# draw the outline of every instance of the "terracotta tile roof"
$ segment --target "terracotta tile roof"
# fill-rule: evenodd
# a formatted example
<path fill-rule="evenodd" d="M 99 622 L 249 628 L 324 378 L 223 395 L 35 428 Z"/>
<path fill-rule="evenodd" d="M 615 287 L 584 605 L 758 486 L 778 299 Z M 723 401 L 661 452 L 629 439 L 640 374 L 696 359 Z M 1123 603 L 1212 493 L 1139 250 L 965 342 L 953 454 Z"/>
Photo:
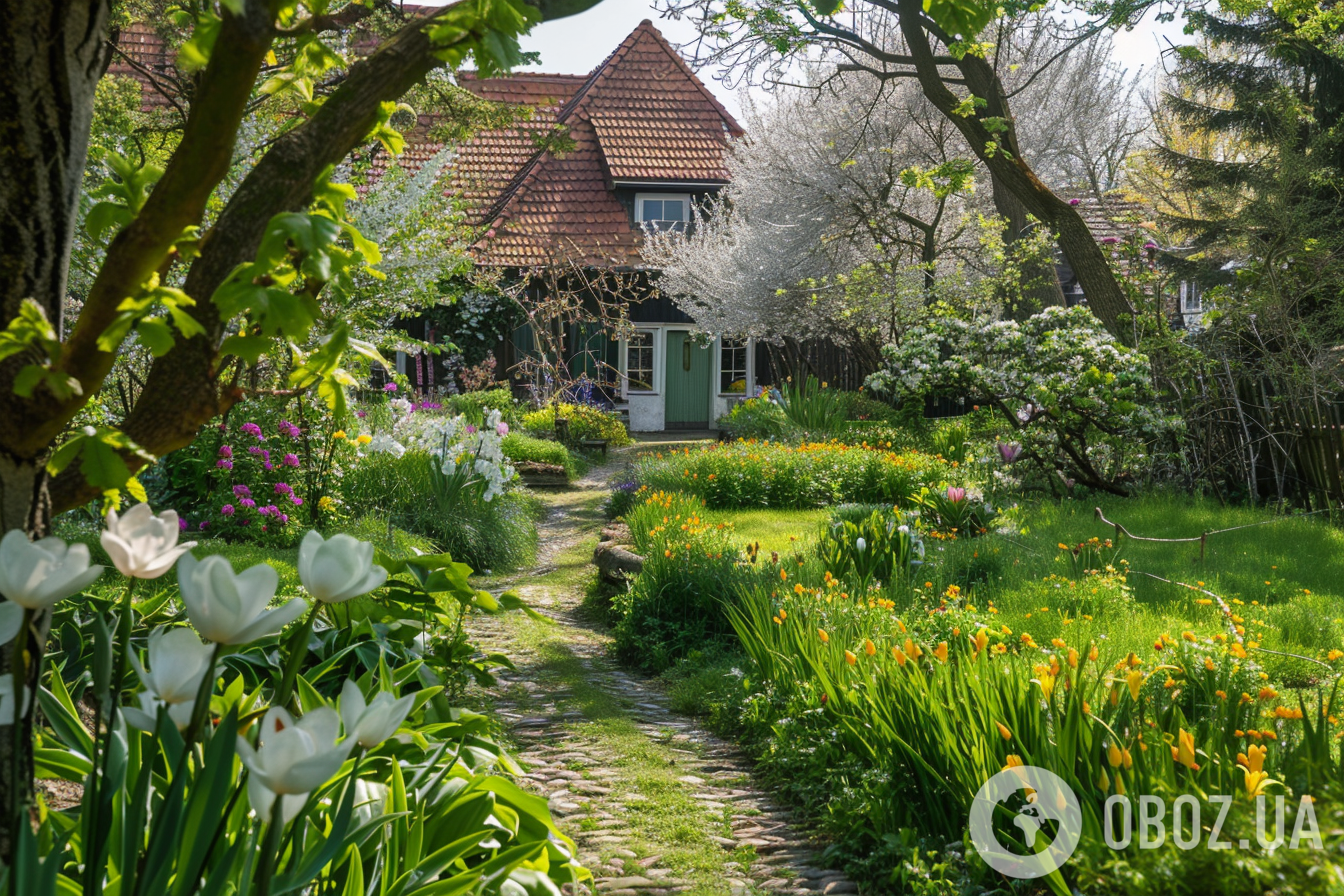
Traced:
<path fill-rule="evenodd" d="M 484 132 L 462 146 L 454 185 L 468 201 L 477 221 L 492 228 L 475 250 L 481 263 L 510 266 L 544 265 L 561 256 L 599 266 L 638 265 L 641 235 L 612 188 L 617 181 L 712 185 L 726 184 L 729 175 L 724 162 L 729 140 L 745 133 L 647 19 L 586 77 L 520 74 L 494 79 L 461 78 L 462 86 L 486 98 L 527 103 L 537 109 L 532 120 L 514 129 Z M 537 137 L 557 124 L 567 127 L 573 150 L 559 155 L 536 147 Z"/>

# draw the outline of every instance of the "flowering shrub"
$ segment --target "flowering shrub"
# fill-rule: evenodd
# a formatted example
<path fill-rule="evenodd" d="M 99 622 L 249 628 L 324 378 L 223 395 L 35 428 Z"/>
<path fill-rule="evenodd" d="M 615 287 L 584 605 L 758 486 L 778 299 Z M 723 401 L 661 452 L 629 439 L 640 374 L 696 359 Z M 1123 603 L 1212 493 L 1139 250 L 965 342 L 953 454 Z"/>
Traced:
<path fill-rule="evenodd" d="M 990 323 L 942 317 L 907 332 L 900 343 L 884 347 L 884 368 L 868 378 L 870 388 L 898 399 L 921 402 L 930 394 L 944 389 L 971 395 L 994 408 L 1011 427 L 1024 459 L 1029 459 L 1052 476 L 1114 493 L 1126 494 L 1126 482 L 1155 443 L 1179 427 L 1181 421 L 1161 415 L 1146 356 L 1116 342 L 1085 307 L 1049 308 L 1021 323 L 1007 319 Z"/>
<path fill-rule="evenodd" d="M 748 398 L 735 404 L 728 413 L 719 417 L 718 426 L 735 438 L 760 440 L 790 438 L 796 434 L 794 425 L 777 402 L 773 401 L 766 394 L 758 397 Z"/>
<path fill-rule="evenodd" d="M 768 507 L 789 508 L 822 507 L 837 503 L 869 503 L 908 504 L 924 486 L 941 486 L 960 475 L 956 467 L 934 457 L 916 452 L 900 453 L 850 446 L 836 442 L 806 443 L 796 446 L 740 441 L 647 456 L 635 463 L 635 476 L 642 485 L 654 490 L 682 490 L 702 497 L 710 508 Z"/>
<path fill-rule="evenodd" d="M 556 414 L 569 421 L 569 432 L 574 439 L 606 439 L 612 447 L 630 445 L 632 441 L 625 426 L 616 414 L 588 405 L 561 403 L 557 405 L 550 405 L 524 415 L 522 424 L 528 431 L 543 435 L 554 434 Z"/>

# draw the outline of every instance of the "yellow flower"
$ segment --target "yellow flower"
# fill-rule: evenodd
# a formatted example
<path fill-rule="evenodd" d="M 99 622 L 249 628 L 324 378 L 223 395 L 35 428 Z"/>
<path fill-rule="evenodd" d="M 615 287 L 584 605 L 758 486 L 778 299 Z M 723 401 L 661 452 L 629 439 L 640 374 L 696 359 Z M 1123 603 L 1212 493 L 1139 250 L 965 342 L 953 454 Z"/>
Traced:
<path fill-rule="evenodd" d="M 942 663 L 946 663 L 948 659 L 948 643 L 944 641 L 945 642 L 940 642 L 934 652 L 934 656 Z"/>
<path fill-rule="evenodd" d="M 1121 749 L 1112 742 L 1107 748 L 1107 760 L 1112 767 L 1119 767 L 1123 761 L 1123 754 Z"/>
<path fill-rule="evenodd" d="M 364 445 L 368 444 L 372 441 L 372 437 L 367 434 L 360 434 L 355 441 L 360 445 Z"/>
<path fill-rule="evenodd" d="M 1182 727 L 1178 734 L 1178 745 L 1172 748 L 1174 760 L 1192 770 L 1198 770 L 1200 766 L 1196 761 L 1196 755 L 1193 735 Z"/>
<path fill-rule="evenodd" d="M 1327 655 L 1327 659 L 1332 662 L 1341 658 L 1344 657 L 1344 651 L 1333 649 Z"/>
<path fill-rule="evenodd" d="M 335 506 L 335 501 L 331 496 L 323 495 L 318 501 L 318 505 L 319 509 L 325 511 L 330 509 Z"/>
<path fill-rule="evenodd" d="M 978 656 L 981 651 L 988 645 L 989 637 L 986 629 L 982 628 L 974 637 L 975 649 L 975 655 Z"/>
<path fill-rule="evenodd" d="M 870 657 L 876 653 L 876 645 L 869 639 L 865 639 L 864 646 L 865 654 Z"/>
<path fill-rule="evenodd" d="M 820 628 L 817 630 L 820 641 L 823 643 L 829 643 L 829 637 L 825 630 Z"/>
<path fill-rule="evenodd" d="M 1274 698 L 1278 695 L 1276 690 L 1271 687 L 1263 687 L 1258 692 L 1258 698 L 1261 700 L 1269 700 Z"/>
<path fill-rule="evenodd" d="M 1125 770 L 1131 770 L 1133 763 L 1132 757 L 1128 749 L 1122 749 L 1122 759 Z"/>
<path fill-rule="evenodd" d="M 904 666 L 908 660 L 907 655 L 897 647 L 893 647 L 892 652 L 893 658 L 897 661 L 899 666 Z"/>
<path fill-rule="evenodd" d="M 1194 642 L 1197 640 L 1196 635 L 1191 631 L 1187 630 L 1182 632 L 1182 638 L 1190 642 Z"/>
<path fill-rule="evenodd" d="M 1012 739 L 1012 733 L 1006 726 L 995 720 L 995 724 L 1001 737 L 1006 741 Z"/>
<path fill-rule="evenodd" d="M 856 664 L 857 660 L 857 656 L 849 650 L 845 650 L 844 654 L 847 664 L 852 666 Z"/>
<path fill-rule="evenodd" d="M 332 438 L 335 440 L 343 440 L 347 438 L 347 435 L 344 430 L 338 430 L 333 433 Z"/>
<path fill-rule="evenodd" d="M 1097 662 L 1099 655 L 1099 651 L 1095 643 L 1093 643 L 1088 654 L 1088 660 L 1092 662 Z"/>
<path fill-rule="evenodd" d="M 1048 674 L 1040 676 L 1037 680 L 1042 690 L 1045 699 L 1049 700 L 1052 694 L 1056 681 L 1055 677 Z"/>
<path fill-rule="evenodd" d="M 1075 669 L 1078 667 L 1079 655 L 1077 650 L 1073 648 L 1069 648 L 1067 660 L 1069 667 Z"/>
<path fill-rule="evenodd" d="M 1104 793 L 1109 791 L 1110 787 L 1110 780 L 1105 769 L 1106 768 L 1100 768 L 1096 782 L 1098 789 Z"/>
<path fill-rule="evenodd" d="M 1141 687 L 1144 680 L 1144 676 L 1141 670 L 1135 668 L 1128 672 L 1126 678 L 1131 697 L 1134 701 L 1138 700 Z"/>
<path fill-rule="evenodd" d="M 922 649 L 910 639 L 906 639 L 903 647 L 904 651 L 911 659 L 918 660 L 923 653 Z"/>

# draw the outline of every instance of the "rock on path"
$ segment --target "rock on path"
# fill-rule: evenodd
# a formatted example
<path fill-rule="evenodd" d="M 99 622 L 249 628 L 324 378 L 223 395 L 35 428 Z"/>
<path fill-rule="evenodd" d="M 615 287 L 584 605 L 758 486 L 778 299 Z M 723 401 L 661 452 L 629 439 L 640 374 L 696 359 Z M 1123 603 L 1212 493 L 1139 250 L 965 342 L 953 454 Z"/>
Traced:
<path fill-rule="evenodd" d="M 601 524 L 593 511 L 593 501 L 620 461 L 598 468 L 570 491 L 544 496 L 551 511 L 539 527 L 542 548 L 538 568 L 511 583 L 556 625 L 542 625 L 512 617 L 474 617 L 470 628 L 478 646 L 510 655 L 518 672 L 505 670 L 488 696 L 509 729 L 526 770 L 523 784 L 546 798 L 560 826 L 578 845 L 581 862 L 593 872 L 596 891 L 605 896 L 661 896 L 677 892 L 743 894 L 766 892 L 809 896 L 856 893 L 858 888 L 841 874 L 823 868 L 805 834 L 793 827 L 788 813 L 752 782 L 750 763 L 729 743 L 704 730 L 693 720 L 671 712 L 658 682 L 622 669 L 609 657 L 609 637 L 579 612 L 583 585 L 547 583 L 547 576 L 592 548 Z M 670 836 L 656 812 L 671 807 L 676 830 Z"/>

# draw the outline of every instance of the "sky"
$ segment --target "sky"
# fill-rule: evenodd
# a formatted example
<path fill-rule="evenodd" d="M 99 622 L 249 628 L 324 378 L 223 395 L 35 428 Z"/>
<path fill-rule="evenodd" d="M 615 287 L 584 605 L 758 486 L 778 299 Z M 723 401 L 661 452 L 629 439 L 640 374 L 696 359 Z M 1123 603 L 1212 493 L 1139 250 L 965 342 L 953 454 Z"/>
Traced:
<path fill-rule="evenodd" d="M 586 74 L 598 64 L 644 19 L 649 19 L 674 45 L 694 39 L 695 32 L 690 22 L 661 19 L 649 0 L 603 0 L 586 13 L 539 25 L 523 42 L 523 49 L 541 54 L 541 63 L 527 68 L 540 71 L 575 74 Z M 1117 61 L 1130 70 L 1152 72 L 1159 64 L 1160 48 L 1184 40 L 1179 22 L 1166 24 L 1156 23 L 1151 15 L 1133 30 L 1115 35 L 1114 54 Z M 712 77 L 712 72 L 707 70 L 700 73 L 707 86 L 733 114 L 737 114 L 741 107 L 740 99 Z"/>

